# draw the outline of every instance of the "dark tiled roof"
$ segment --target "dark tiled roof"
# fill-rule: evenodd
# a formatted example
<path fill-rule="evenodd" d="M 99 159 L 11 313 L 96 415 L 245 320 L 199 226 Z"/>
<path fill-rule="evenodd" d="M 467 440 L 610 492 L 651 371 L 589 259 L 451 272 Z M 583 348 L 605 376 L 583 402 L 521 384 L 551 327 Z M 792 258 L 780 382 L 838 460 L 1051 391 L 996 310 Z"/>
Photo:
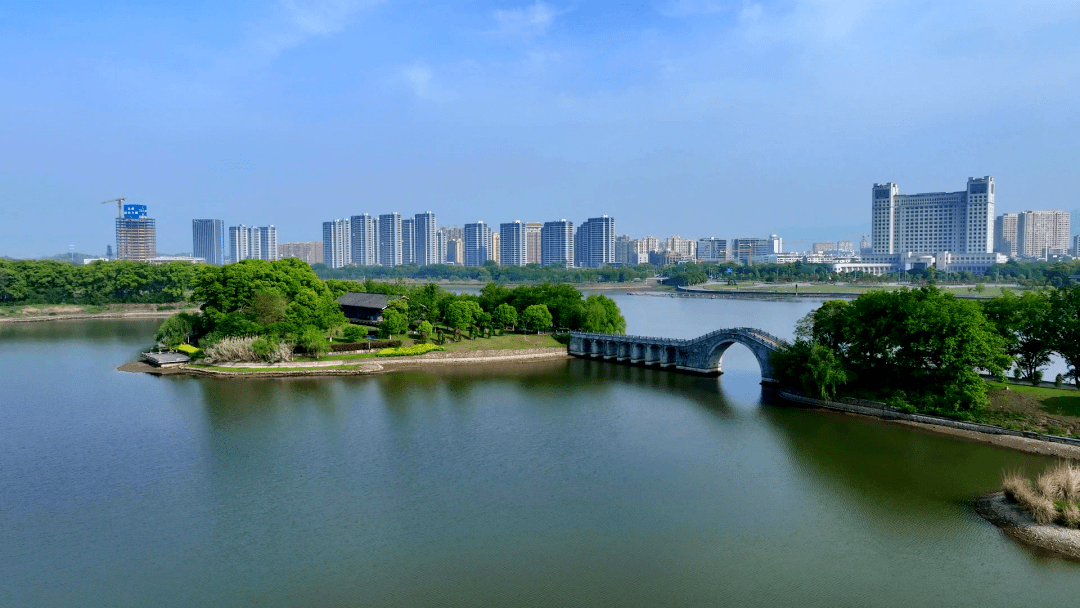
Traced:
<path fill-rule="evenodd" d="M 387 296 L 383 294 L 371 293 L 364 293 L 348 292 L 335 300 L 339 305 L 366 308 L 370 308 L 382 310 L 386 308 L 389 300 Z"/>

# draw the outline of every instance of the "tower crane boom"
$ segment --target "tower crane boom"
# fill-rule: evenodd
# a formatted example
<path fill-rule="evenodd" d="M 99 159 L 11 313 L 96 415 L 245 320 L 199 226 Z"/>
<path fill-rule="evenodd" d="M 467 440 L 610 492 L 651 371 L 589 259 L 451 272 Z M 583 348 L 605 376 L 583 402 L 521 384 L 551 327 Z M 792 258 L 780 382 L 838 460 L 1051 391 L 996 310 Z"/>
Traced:
<path fill-rule="evenodd" d="M 116 198 L 105 201 L 101 202 L 100 204 L 116 203 L 118 208 L 118 218 L 123 218 L 122 210 L 122 206 L 126 198 Z"/>

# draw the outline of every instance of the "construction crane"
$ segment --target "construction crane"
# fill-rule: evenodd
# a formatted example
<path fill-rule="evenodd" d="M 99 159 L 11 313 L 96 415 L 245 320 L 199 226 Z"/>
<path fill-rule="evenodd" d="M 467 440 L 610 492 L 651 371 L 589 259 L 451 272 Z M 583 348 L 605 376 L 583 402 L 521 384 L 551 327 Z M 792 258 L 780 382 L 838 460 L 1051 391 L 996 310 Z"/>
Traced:
<path fill-rule="evenodd" d="M 100 204 L 116 203 L 118 208 L 118 218 L 123 218 L 122 206 L 126 198 L 117 198 L 101 202 Z"/>

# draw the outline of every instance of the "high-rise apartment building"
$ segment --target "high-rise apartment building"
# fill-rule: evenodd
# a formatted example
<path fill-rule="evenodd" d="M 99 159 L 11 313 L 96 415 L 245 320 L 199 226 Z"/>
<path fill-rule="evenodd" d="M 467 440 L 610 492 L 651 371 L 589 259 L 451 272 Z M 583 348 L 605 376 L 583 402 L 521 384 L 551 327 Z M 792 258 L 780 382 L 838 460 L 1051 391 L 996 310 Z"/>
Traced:
<path fill-rule="evenodd" d="M 632 265 L 636 264 L 637 260 L 636 252 L 634 250 L 637 242 L 628 235 L 617 235 L 615 241 L 615 263 L 621 265 Z"/>
<path fill-rule="evenodd" d="M 463 253 L 464 233 L 462 227 L 451 227 L 445 226 L 437 229 L 446 243 L 445 256 L 442 263 L 453 263 L 459 265 L 463 265 L 464 260 L 463 255 L 455 257 L 456 253 L 455 247 L 462 247 Z"/>
<path fill-rule="evenodd" d="M 843 255 L 852 255 L 855 253 L 855 249 L 854 245 L 852 241 L 841 240 L 836 242 L 836 251 Z"/>
<path fill-rule="evenodd" d="M 1054 211 L 1025 211 L 1018 214 L 1017 229 L 1017 247 L 1018 255 L 1026 257 L 1044 257 L 1048 255 L 1065 254 L 1070 247 L 1071 225 L 1071 213 L 1064 211 L 1052 210 Z"/>
<path fill-rule="evenodd" d="M 330 268 L 340 268 L 352 263 L 351 256 L 351 235 L 350 220 L 346 218 L 323 222 L 323 263 Z"/>
<path fill-rule="evenodd" d="M 527 226 L 523 222 L 517 220 L 513 222 L 500 224 L 500 264 L 506 266 L 526 266 L 528 253 Z"/>
<path fill-rule="evenodd" d="M 614 219 L 606 215 L 597 218 L 590 218 L 579 227 L 575 236 L 575 261 L 579 267 L 591 267 L 598 268 L 614 264 L 615 223 Z"/>
<path fill-rule="evenodd" d="M 1072 255 L 1076 256 L 1080 256 L 1080 235 L 1075 235 L 1073 238 L 1073 244 Z"/>
<path fill-rule="evenodd" d="M 415 219 L 401 219 L 401 233 L 402 265 L 409 265 L 415 264 L 416 250 L 415 251 L 416 232 Z"/>
<path fill-rule="evenodd" d="M 464 266 L 481 266 L 485 261 L 494 260 L 492 231 L 490 227 L 482 221 L 464 225 Z"/>
<path fill-rule="evenodd" d="M 565 219 L 555 221 L 545 222 L 541 230 L 542 249 L 541 254 L 541 265 L 546 267 L 555 264 L 561 266 L 572 267 L 575 263 L 574 259 L 575 255 L 575 236 L 573 223 Z"/>
<path fill-rule="evenodd" d="M 156 220 L 147 217 L 147 209 L 146 205 L 124 204 L 122 208 L 122 217 L 116 219 L 116 259 L 121 260 L 128 260 L 145 261 L 156 257 Z"/>
<path fill-rule="evenodd" d="M 540 264 L 542 259 L 542 240 L 541 231 L 544 223 L 536 222 L 528 222 L 525 224 L 526 236 L 526 264 Z"/>
<path fill-rule="evenodd" d="M 448 246 L 448 242 L 447 233 L 441 230 L 436 232 L 436 247 L 437 257 L 435 263 L 438 264 L 444 264 L 447 262 Z"/>
<path fill-rule="evenodd" d="M 895 183 L 874 184 L 872 191 L 872 230 L 873 254 L 880 255 L 912 252 L 921 253 L 953 252 L 958 253 L 991 253 L 994 247 L 995 194 L 993 177 L 987 176 L 981 178 L 969 178 L 965 192 L 943 192 L 902 195 Z"/>
<path fill-rule="evenodd" d="M 278 259 L 278 247 L 276 226 L 272 225 L 262 227 L 258 227 L 259 237 L 259 242 L 258 259 L 273 261 Z"/>
<path fill-rule="evenodd" d="M 1017 239 L 1017 230 L 1019 218 L 1018 214 L 1001 214 L 995 219 L 994 228 L 994 252 L 1014 257 L 1018 254 Z"/>
<path fill-rule="evenodd" d="M 680 258 L 685 259 L 689 258 L 691 259 L 696 258 L 697 241 L 686 239 L 679 236 L 672 236 L 665 240 L 664 250 L 674 253 Z"/>
<path fill-rule="evenodd" d="M 351 256 L 352 262 L 360 266 L 373 266 L 377 264 L 377 247 L 376 220 L 367 213 L 350 217 L 351 245 Z"/>
<path fill-rule="evenodd" d="M 447 253 L 446 264 L 464 265 L 464 243 L 463 239 L 452 238 L 447 240 Z"/>
<path fill-rule="evenodd" d="M 420 266 L 424 266 L 444 263 L 445 242 L 440 244 L 435 215 L 432 211 L 425 211 L 414 215 L 415 237 L 414 252 L 414 263 Z"/>
<path fill-rule="evenodd" d="M 727 239 L 714 237 L 703 238 L 698 240 L 697 249 L 697 259 L 704 262 L 720 263 L 728 260 L 728 254 Z"/>
<path fill-rule="evenodd" d="M 249 227 L 242 225 L 237 226 L 230 226 L 228 230 L 229 236 L 229 263 L 235 263 L 250 258 L 250 239 L 251 233 Z"/>
<path fill-rule="evenodd" d="M 638 253 L 646 253 L 661 251 L 663 243 L 656 237 L 650 235 L 639 240 Z"/>
<path fill-rule="evenodd" d="M 384 266 L 398 266 L 403 264 L 402 249 L 402 222 L 401 217 L 397 212 L 379 215 L 379 263 Z"/>
<path fill-rule="evenodd" d="M 243 225 L 228 227 L 229 249 L 229 261 L 233 263 L 247 259 L 253 259 L 274 260 L 278 259 L 277 240 L 277 234 L 276 229 L 273 225 L 264 227 L 250 227 Z"/>
<path fill-rule="evenodd" d="M 499 232 L 493 230 L 492 233 L 491 259 L 498 265 L 502 265 L 501 250 L 501 236 Z"/>
<path fill-rule="evenodd" d="M 782 239 L 776 235 L 771 235 L 767 238 L 749 237 L 741 237 L 733 240 L 731 254 L 743 264 L 750 264 L 764 262 L 764 256 L 783 253 Z"/>
<path fill-rule="evenodd" d="M 219 266 L 224 265 L 225 247 L 225 229 L 223 220 L 215 219 L 193 219 L 192 223 L 193 237 L 193 256 L 199 258 L 203 258 L 207 264 Z"/>
<path fill-rule="evenodd" d="M 311 242 L 303 242 L 281 243 L 278 246 L 278 259 L 293 258 L 297 258 L 309 264 L 323 263 L 323 241 L 313 241 Z"/>

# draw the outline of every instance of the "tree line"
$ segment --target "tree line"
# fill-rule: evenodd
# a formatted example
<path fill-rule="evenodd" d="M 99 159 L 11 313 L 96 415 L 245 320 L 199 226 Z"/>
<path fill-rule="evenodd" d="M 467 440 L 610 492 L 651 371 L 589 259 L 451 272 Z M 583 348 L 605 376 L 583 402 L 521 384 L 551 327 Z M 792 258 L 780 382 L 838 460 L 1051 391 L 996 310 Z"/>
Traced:
<path fill-rule="evenodd" d="M 0 260 L 0 305 L 39 304 L 70 304 L 97 305 L 113 303 L 161 303 L 182 301 L 192 290 L 200 269 L 197 265 L 184 262 L 153 265 L 144 262 L 126 261 L 97 262 L 78 266 L 63 262 L 48 260 Z"/>
<path fill-rule="evenodd" d="M 773 355 L 780 382 L 818 398 L 831 399 L 838 393 L 881 399 L 903 409 L 970 418 L 988 404 L 987 387 L 979 371 L 1003 378 L 1011 367 L 1015 376 L 1038 384 L 1053 352 L 1059 354 L 1070 368 L 1066 376 L 1080 385 L 1080 286 L 1072 285 L 1043 291 L 1025 292 L 1021 297 L 1005 291 L 999 296 L 980 303 L 957 298 L 934 287 L 865 293 L 853 301 L 830 300 L 798 322 L 795 342 Z"/>
<path fill-rule="evenodd" d="M 314 264 L 313 269 L 320 278 L 344 280 L 385 279 L 399 279 L 463 281 L 531 283 L 549 282 L 564 283 L 582 283 L 625 282 L 644 279 L 655 275 L 655 268 L 647 264 L 629 267 L 583 268 L 568 268 L 557 265 L 545 267 L 535 264 L 523 266 L 501 266 L 493 261 L 487 261 L 481 266 L 435 265 L 420 266 L 414 265 L 386 266 L 348 266 L 334 269 L 322 264 Z"/>

